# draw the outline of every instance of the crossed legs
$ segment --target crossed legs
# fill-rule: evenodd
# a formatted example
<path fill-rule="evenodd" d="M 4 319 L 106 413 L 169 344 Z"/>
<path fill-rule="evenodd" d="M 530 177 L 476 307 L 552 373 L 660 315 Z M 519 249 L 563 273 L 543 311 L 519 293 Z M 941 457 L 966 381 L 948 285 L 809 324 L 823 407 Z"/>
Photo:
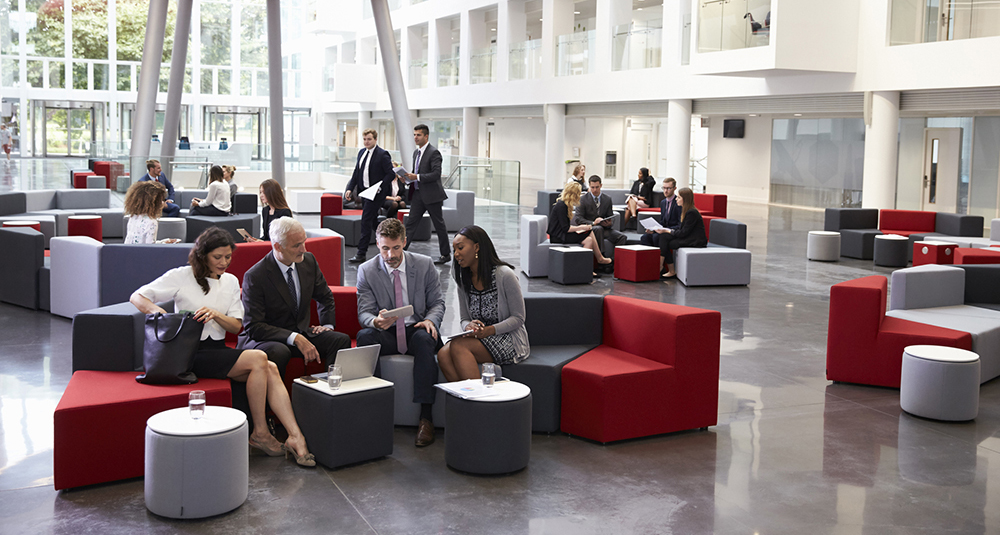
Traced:
<path fill-rule="evenodd" d="M 451 382 L 467 379 L 480 379 L 479 363 L 493 362 L 492 357 L 482 342 L 475 338 L 465 337 L 453 339 L 438 352 L 438 365 L 446 379 Z"/>

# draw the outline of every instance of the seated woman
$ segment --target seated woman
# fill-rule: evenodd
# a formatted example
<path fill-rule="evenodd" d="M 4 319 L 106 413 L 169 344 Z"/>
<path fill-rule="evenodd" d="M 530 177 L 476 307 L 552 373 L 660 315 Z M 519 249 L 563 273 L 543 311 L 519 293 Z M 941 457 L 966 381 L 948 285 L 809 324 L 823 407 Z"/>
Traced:
<path fill-rule="evenodd" d="M 230 349 L 225 344 L 225 332 L 238 333 L 244 312 L 238 278 L 225 272 L 231 261 L 235 245 L 228 231 L 212 226 L 199 235 L 188 257 L 188 266 L 171 269 L 154 281 L 136 290 L 129 299 L 142 313 L 151 314 L 166 312 L 155 303 L 173 300 L 176 311 L 194 311 L 194 318 L 204 324 L 199 349 L 195 354 L 193 371 L 197 377 L 226 379 L 245 382 L 254 430 L 249 439 L 250 446 L 260 449 L 270 456 L 293 455 L 300 466 L 315 466 L 315 461 L 297 424 L 287 391 L 274 363 L 268 361 L 264 351 Z M 289 438 L 283 445 L 269 431 L 265 413 L 268 404 L 288 432 Z"/>
<path fill-rule="evenodd" d="M 232 206 L 229 184 L 224 180 L 224 174 L 222 168 L 215 164 L 210 170 L 210 178 L 207 195 L 205 199 L 193 198 L 189 215 L 220 216 L 228 216 Z"/>
<path fill-rule="evenodd" d="M 689 188 L 681 188 L 676 195 L 676 204 L 681 207 L 680 214 L 680 225 L 675 231 L 664 227 L 655 231 L 660 234 L 666 234 L 670 236 L 660 236 L 659 243 L 661 252 L 660 261 L 660 269 L 663 278 L 668 279 L 676 276 L 674 261 L 674 251 L 681 247 L 690 247 L 703 248 L 707 246 L 707 240 L 704 223 L 701 214 L 694 206 L 693 191 Z M 667 271 L 663 273 L 664 263 Z"/>
<path fill-rule="evenodd" d="M 124 213 L 129 215 L 126 237 L 123 244 L 177 243 L 181 240 L 173 238 L 160 240 L 156 240 L 158 228 L 158 220 L 161 216 L 167 193 L 165 186 L 158 182 L 150 180 L 133 183 L 127 191 L 124 202 Z"/>
<path fill-rule="evenodd" d="M 572 174 L 567 181 L 567 184 L 577 183 L 580 187 L 582 191 L 587 190 L 587 186 L 585 180 L 584 180 L 586 168 L 583 164 L 576 165 Z"/>
<path fill-rule="evenodd" d="M 554 204 L 549 216 L 548 231 L 551 243 L 572 244 L 578 244 L 593 251 L 595 258 L 599 264 L 606 265 L 611 264 L 612 260 L 604 256 L 591 231 L 592 225 L 570 225 L 574 210 L 580 203 L 581 191 L 579 186 L 574 182 L 568 184 L 561 193 L 558 201 Z"/>
<path fill-rule="evenodd" d="M 488 235 L 482 228 L 473 225 L 460 230 L 453 241 L 454 253 L 454 277 L 458 286 L 461 325 L 463 330 L 471 332 L 470 336 L 451 339 L 438 353 L 438 365 L 448 381 L 480 378 L 479 364 L 491 362 L 502 365 L 519 363 L 529 356 L 529 346 L 525 323 L 525 306 L 517 276 L 512 267 L 498 258 L 494 245 Z"/>
<path fill-rule="evenodd" d="M 272 221 L 281 217 L 293 217 L 292 211 L 288 207 L 283 191 L 279 183 L 273 179 L 267 179 L 260 184 L 259 191 L 259 198 L 262 205 L 261 215 L 262 227 L 262 238 L 245 238 L 247 242 L 264 241 L 270 241 L 269 228 Z"/>
<path fill-rule="evenodd" d="M 407 187 L 402 177 L 397 175 L 393 180 L 391 190 L 384 202 L 383 207 L 387 218 L 393 218 L 397 217 L 398 210 L 406 208 L 406 199 L 408 192 Z"/>
<path fill-rule="evenodd" d="M 234 183 L 235 166 L 222 166 L 223 174 L 223 178 L 226 182 L 229 188 L 231 208 L 230 207 L 230 212 L 235 214 L 235 196 L 240 188 Z"/>
<path fill-rule="evenodd" d="M 649 173 L 648 169 L 643 167 L 639 169 L 638 178 L 633 184 L 626 200 L 627 207 L 624 216 L 624 223 L 627 223 L 632 217 L 636 217 L 639 208 L 651 208 L 653 190 L 655 186 L 655 179 Z"/>

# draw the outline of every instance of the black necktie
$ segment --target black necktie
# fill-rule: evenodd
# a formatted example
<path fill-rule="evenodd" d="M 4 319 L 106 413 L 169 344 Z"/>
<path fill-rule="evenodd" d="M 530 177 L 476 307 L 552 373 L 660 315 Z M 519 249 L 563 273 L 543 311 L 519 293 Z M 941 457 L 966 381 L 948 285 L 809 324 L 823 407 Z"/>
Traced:
<path fill-rule="evenodd" d="M 293 277 L 293 269 L 289 266 L 287 273 L 287 282 L 290 294 L 295 305 L 295 309 L 297 313 L 298 307 L 298 301 L 296 293 L 295 284 Z"/>
<path fill-rule="evenodd" d="M 362 174 L 362 189 L 365 189 L 369 186 L 365 180 L 365 168 L 366 162 L 371 151 L 366 150 L 364 155 L 359 166 Z"/>

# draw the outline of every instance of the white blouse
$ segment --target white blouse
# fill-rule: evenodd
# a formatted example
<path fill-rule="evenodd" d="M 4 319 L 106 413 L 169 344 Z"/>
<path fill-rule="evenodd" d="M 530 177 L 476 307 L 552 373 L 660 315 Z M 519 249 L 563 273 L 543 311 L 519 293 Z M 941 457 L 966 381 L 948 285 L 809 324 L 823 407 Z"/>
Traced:
<path fill-rule="evenodd" d="M 206 295 L 193 276 L 193 269 L 190 265 L 169 270 L 162 276 L 137 290 L 139 294 L 156 303 L 173 300 L 175 312 L 189 311 L 193 312 L 202 307 L 208 307 L 228 316 L 241 320 L 244 315 L 238 278 L 233 274 L 225 273 L 218 280 L 206 277 L 210 290 Z M 201 339 L 224 340 L 226 332 L 216 321 L 204 324 Z"/>
<path fill-rule="evenodd" d="M 156 242 L 156 238 L 158 227 L 158 221 L 144 214 L 142 215 L 130 215 L 127 225 L 127 234 L 123 244 L 152 244 Z"/>
<path fill-rule="evenodd" d="M 231 206 L 230 189 L 227 181 L 223 180 L 210 183 L 208 187 L 208 192 L 205 199 L 198 203 L 198 206 L 205 207 L 211 205 L 223 212 L 229 213 Z"/>

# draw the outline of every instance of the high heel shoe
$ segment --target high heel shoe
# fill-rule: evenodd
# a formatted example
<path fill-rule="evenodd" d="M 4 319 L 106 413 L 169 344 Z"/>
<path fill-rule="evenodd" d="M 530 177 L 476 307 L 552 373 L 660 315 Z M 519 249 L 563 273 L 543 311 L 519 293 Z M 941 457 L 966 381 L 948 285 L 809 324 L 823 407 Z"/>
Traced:
<path fill-rule="evenodd" d="M 258 442 L 251 436 L 249 439 L 249 445 L 254 448 L 258 449 L 264 452 L 268 456 L 273 457 L 282 456 L 285 452 L 285 447 L 282 443 L 276 450 Z"/>
<path fill-rule="evenodd" d="M 287 460 L 289 453 L 294 457 L 297 464 L 304 467 L 316 467 L 315 457 L 312 453 L 308 453 L 300 457 L 292 448 L 282 445 L 285 453 L 285 457 Z"/>

